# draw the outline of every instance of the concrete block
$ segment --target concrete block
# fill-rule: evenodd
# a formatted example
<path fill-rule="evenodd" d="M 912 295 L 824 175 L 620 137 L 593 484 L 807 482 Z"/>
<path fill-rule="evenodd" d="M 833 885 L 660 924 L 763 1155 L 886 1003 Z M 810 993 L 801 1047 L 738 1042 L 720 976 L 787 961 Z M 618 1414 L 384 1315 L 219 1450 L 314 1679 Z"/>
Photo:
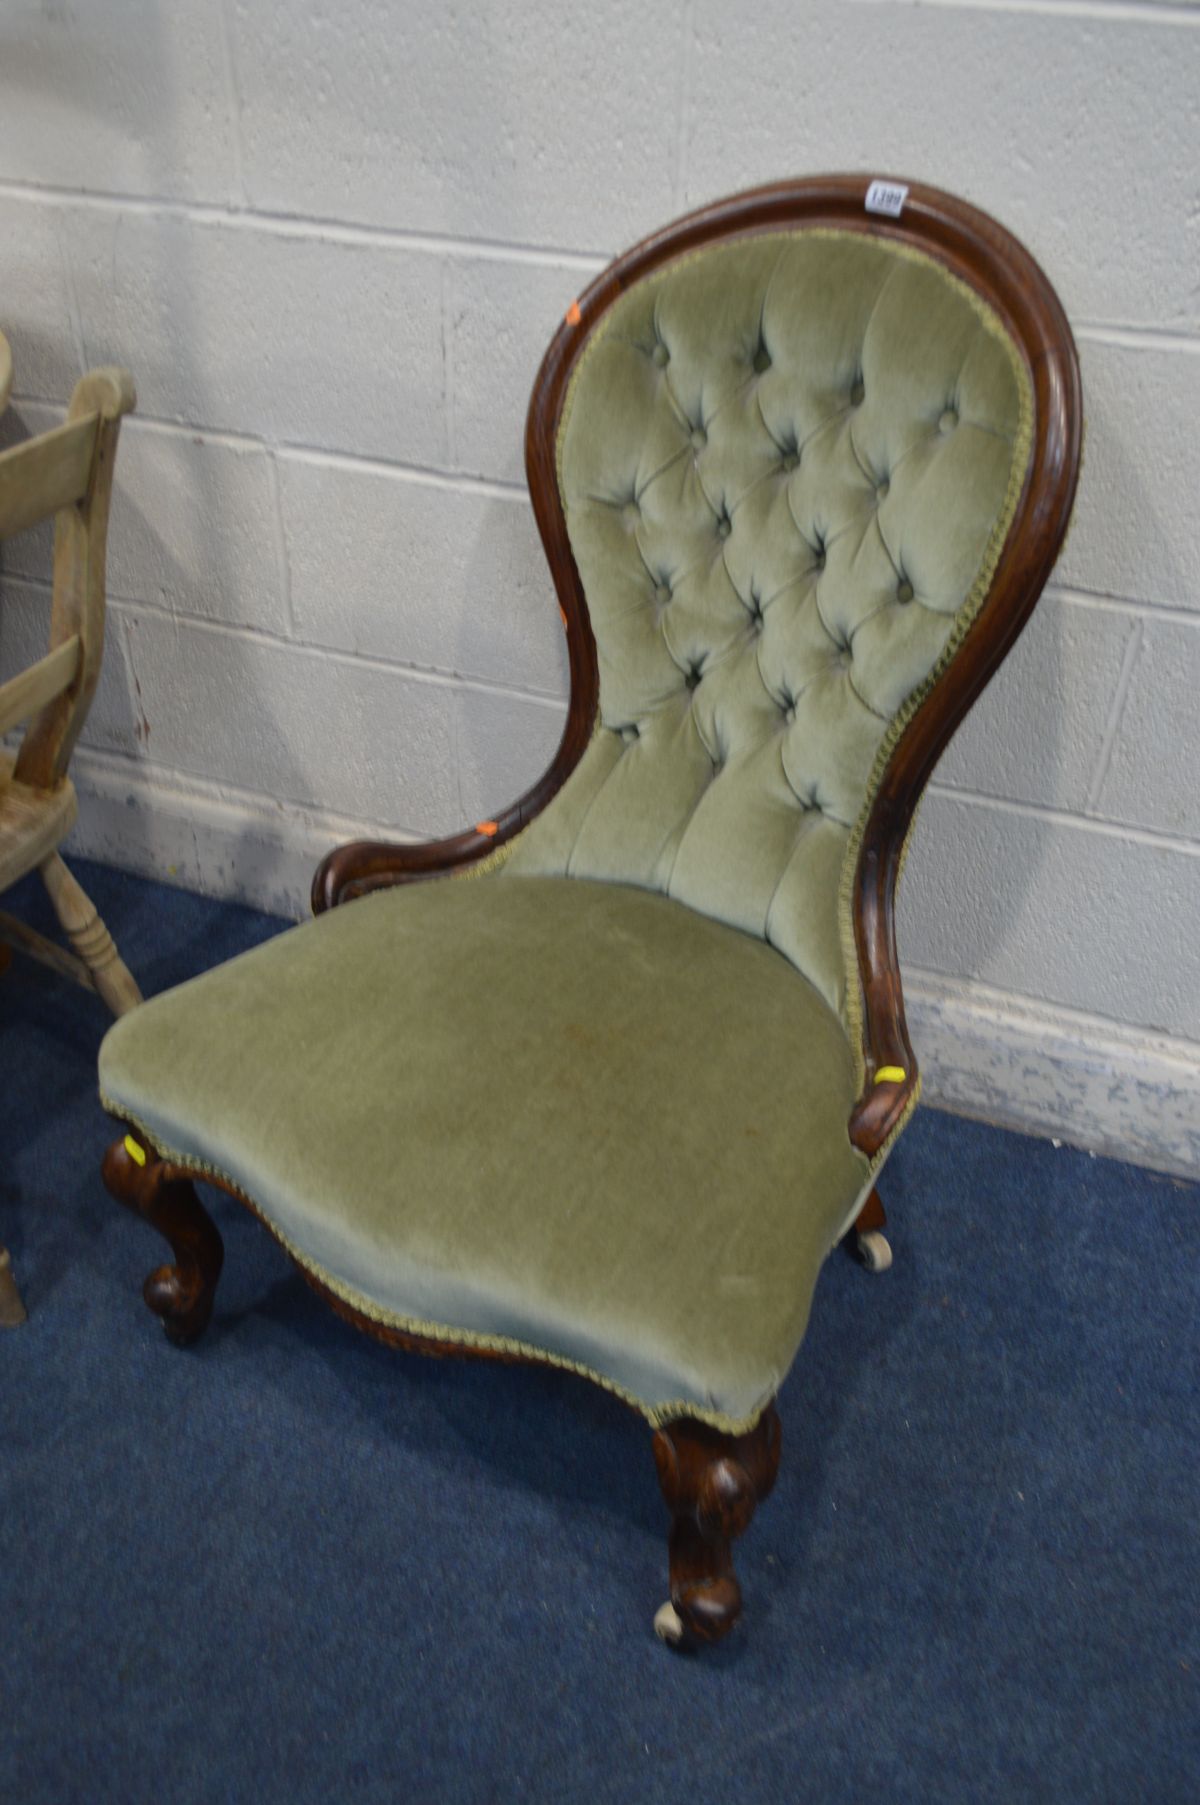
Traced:
<path fill-rule="evenodd" d="M 0 566 L 0 683 L 7 680 L 45 655 L 50 645 L 51 592 L 48 585 L 33 585 Z M 86 743 L 113 745 L 124 751 L 137 747 L 137 735 L 126 703 L 127 679 L 119 639 L 113 633 L 110 615 L 101 675 L 84 730 Z M 18 744 L 25 728 L 21 726 L 14 733 Z"/>
<path fill-rule="evenodd" d="M 216 442 L 199 432 L 183 433 L 140 427 L 135 418 L 122 427 L 109 539 L 109 594 L 131 601 L 155 603 L 175 612 L 286 635 L 288 624 L 270 455 L 257 446 Z"/>
<path fill-rule="evenodd" d="M 1010 808 L 973 802 L 936 790 L 925 799 L 906 870 L 900 904 L 900 958 L 928 971 L 965 979 L 1182 1039 L 1200 1040 L 1200 940 L 1194 928 L 1200 916 L 1200 857 Z"/>
<path fill-rule="evenodd" d="M 592 280 L 589 271 L 560 266 L 455 257 L 447 265 L 447 327 L 451 373 L 451 460 L 456 469 L 501 480 L 524 481 L 524 430 L 530 394 L 544 354 L 570 303 Z"/>
<path fill-rule="evenodd" d="M 6 8 L 3 32 L 4 105 L 0 108 L 0 167 L 9 179 L 102 192 L 215 200 L 235 198 L 238 191 L 236 142 L 230 108 L 219 6 L 163 8 L 159 0 L 123 0 L 116 6 L 20 5 Z"/>
<path fill-rule="evenodd" d="M 233 9 L 249 191 L 256 206 L 412 230 L 582 249 L 617 248 L 671 213 L 684 8 L 681 0 L 650 9 L 632 0 L 611 0 L 603 8 L 529 0 L 517 8 L 426 9 L 417 22 L 406 9 L 333 0 L 318 9 L 272 0 Z"/>
<path fill-rule="evenodd" d="M 14 394 L 64 402 L 81 372 L 72 317 L 71 288 L 68 260 L 69 224 L 60 209 L 36 201 L 0 196 L 0 328 L 9 342 L 13 359 Z"/>
<path fill-rule="evenodd" d="M 516 801 L 538 780 L 551 762 L 561 738 L 566 712 L 564 704 L 479 689 L 456 691 L 456 725 L 460 789 L 463 807 L 463 825 L 493 816 Z"/>
<path fill-rule="evenodd" d="M 72 218 L 71 243 L 89 360 L 126 362 L 136 375 L 142 412 L 190 424 L 403 461 L 445 466 L 446 451 L 440 262 L 431 254 L 159 215 L 80 212 Z"/>
<path fill-rule="evenodd" d="M 1200 39 L 1194 31 L 1119 18 L 1075 17 L 1033 10 L 866 5 L 824 0 L 798 11 L 791 0 L 763 0 L 749 29 L 745 15 L 720 0 L 696 0 L 694 58 L 685 113 L 685 201 L 695 203 L 786 174 L 844 168 L 920 178 L 966 196 L 1005 222 L 1044 264 L 1073 318 L 1187 330 L 1200 321 L 1200 293 L 1195 280 L 1200 231 L 1195 158 L 1180 152 L 1200 130 Z"/>
<path fill-rule="evenodd" d="M 215 441 L 203 434 L 148 427 L 133 415 L 122 423 L 110 520 L 107 573 L 109 597 L 166 608 L 170 611 L 286 635 L 288 622 L 269 454 L 257 446 Z M 52 523 L 9 541 L 0 555 L 4 567 L 24 576 L 49 580 L 52 566 Z M 47 430 L 62 421 L 62 410 L 27 406 L 20 409 L 23 435 Z M 9 421 L 0 421 L 0 449 Z"/>
<path fill-rule="evenodd" d="M 1197 781 L 1200 747 L 1200 618 L 1194 625 L 1145 618 L 1141 644 L 1104 781 L 1098 793 L 1094 812 L 1103 817 L 1200 842 L 1200 785 Z"/>
<path fill-rule="evenodd" d="M 455 743 L 455 689 L 447 684 L 414 680 L 401 672 L 179 621 L 116 604 L 110 610 L 109 651 L 120 655 L 123 673 L 119 701 L 99 714 L 88 742 L 105 750 L 141 752 L 156 764 L 292 804 L 312 806 L 421 833 L 451 832 L 460 826 Z"/>
<path fill-rule="evenodd" d="M 12 538 L 0 541 L 0 582 L 6 573 L 48 582 L 52 575 L 54 527 L 52 519 L 29 528 Z M 0 452 L 14 448 L 28 439 L 61 424 L 65 416 L 65 408 L 24 401 L 10 405 L 0 416 Z"/>
<path fill-rule="evenodd" d="M 279 469 L 296 636 L 303 640 L 389 661 L 565 695 L 567 680 L 565 643 L 554 592 L 529 503 L 524 496 L 456 490 L 354 465 L 337 465 L 281 454 Z"/>
<path fill-rule="evenodd" d="M 1137 625 L 1133 617 L 1065 600 L 1052 594 L 1043 596 L 1021 638 L 957 734 L 938 769 L 938 782 L 994 796 L 1083 812 L 1102 748 L 1128 642 Z"/>
<path fill-rule="evenodd" d="M 1086 426 L 1083 468 L 1072 527 L 1057 568 L 1057 580 L 1099 593 L 1200 611 L 1200 537 L 1196 525 L 1196 424 L 1200 416 L 1200 345 L 1195 352 L 1084 341 L 1080 343 Z"/>

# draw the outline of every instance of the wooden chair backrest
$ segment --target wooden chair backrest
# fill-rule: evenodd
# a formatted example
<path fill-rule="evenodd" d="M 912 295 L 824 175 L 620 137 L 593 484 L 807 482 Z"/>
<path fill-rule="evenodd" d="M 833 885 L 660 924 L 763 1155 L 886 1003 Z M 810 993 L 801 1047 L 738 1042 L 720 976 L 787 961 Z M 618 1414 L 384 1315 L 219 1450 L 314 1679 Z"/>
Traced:
<path fill-rule="evenodd" d="M 0 734 L 29 720 L 14 772 L 15 780 L 36 789 L 51 789 L 62 781 L 98 682 L 103 651 L 107 528 L 120 418 L 136 405 L 132 376 L 120 368 L 101 368 L 86 375 L 76 385 L 64 424 L 0 454 L 0 539 L 8 538 L 54 515 L 55 524 L 50 640 L 48 655 L 0 686 Z"/>

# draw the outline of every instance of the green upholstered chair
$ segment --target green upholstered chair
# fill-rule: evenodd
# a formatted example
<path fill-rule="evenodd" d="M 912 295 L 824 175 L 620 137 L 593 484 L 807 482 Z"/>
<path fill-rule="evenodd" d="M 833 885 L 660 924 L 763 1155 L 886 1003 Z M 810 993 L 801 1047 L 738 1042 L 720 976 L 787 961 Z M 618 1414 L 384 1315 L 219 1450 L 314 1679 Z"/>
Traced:
<path fill-rule="evenodd" d="M 128 1129 L 105 1158 L 108 1188 L 167 1235 L 175 1254 L 144 1292 L 174 1341 L 191 1341 L 208 1322 L 223 1249 L 190 1181 L 207 1180 L 250 1205 L 332 1306 L 367 1332 L 405 1347 L 551 1362 L 610 1389 L 647 1417 L 669 1513 L 671 1599 L 655 1620 L 666 1638 L 721 1636 L 741 1611 L 729 1547 L 773 1482 L 780 1449 L 775 1399 L 800 1346 L 821 1262 L 852 1231 L 873 1266 L 887 1264 L 877 1174 L 919 1095 L 894 952 L 893 899 L 914 805 L 942 747 L 1024 623 L 1052 565 L 1069 517 L 1079 456 L 1080 394 L 1074 347 L 1059 303 L 1033 260 L 1006 231 L 967 205 L 915 184 L 880 204 L 864 178 L 785 182 L 693 213 L 620 258 L 570 307 L 539 372 L 526 427 L 529 482 L 568 637 L 572 700 L 560 749 L 546 777 L 502 816 L 431 846 L 352 845 L 329 856 L 314 881 L 314 920 L 142 1007 L 111 1029 L 100 1057 L 104 1104 Z"/>

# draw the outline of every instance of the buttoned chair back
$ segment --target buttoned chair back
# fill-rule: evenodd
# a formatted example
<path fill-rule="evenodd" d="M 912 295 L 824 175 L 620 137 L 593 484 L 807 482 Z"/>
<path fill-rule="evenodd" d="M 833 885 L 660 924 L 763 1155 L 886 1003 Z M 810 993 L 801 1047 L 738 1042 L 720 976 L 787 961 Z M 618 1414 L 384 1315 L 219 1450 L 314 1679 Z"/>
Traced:
<path fill-rule="evenodd" d="M 898 219 L 868 213 L 860 180 L 831 178 L 745 196 L 639 246 L 579 302 L 549 351 L 529 416 L 530 479 L 568 615 L 593 640 L 597 701 L 591 738 L 559 795 L 514 845 L 510 869 L 640 884 L 772 943 L 807 977 L 843 1021 L 860 1069 L 902 1071 L 887 1126 L 915 1102 L 915 1064 L 900 1012 L 876 995 L 875 1047 L 862 998 L 895 973 L 890 900 L 912 811 L 935 757 L 1032 608 L 1071 507 L 1079 430 L 1078 380 L 1069 333 L 1056 300 L 1025 252 L 994 223 L 945 197 L 910 188 Z"/>

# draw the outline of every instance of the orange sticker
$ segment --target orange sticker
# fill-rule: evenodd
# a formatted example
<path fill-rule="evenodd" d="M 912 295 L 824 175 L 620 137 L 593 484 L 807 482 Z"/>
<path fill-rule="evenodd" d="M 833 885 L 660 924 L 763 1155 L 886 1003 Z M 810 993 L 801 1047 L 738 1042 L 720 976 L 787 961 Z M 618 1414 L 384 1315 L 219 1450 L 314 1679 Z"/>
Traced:
<path fill-rule="evenodd" d="M 496 835 L 498 831 L 498 824 L 493 819 L 476 824 L 476 831 L 487 837 L 492 837 Z"/>
<path fill-rule="evenodd" d="M 573 301 L 566 312 L 566 323 L 571 326 L 579 325 L 581 318 L 581 312 L 577 301 Z"/>

